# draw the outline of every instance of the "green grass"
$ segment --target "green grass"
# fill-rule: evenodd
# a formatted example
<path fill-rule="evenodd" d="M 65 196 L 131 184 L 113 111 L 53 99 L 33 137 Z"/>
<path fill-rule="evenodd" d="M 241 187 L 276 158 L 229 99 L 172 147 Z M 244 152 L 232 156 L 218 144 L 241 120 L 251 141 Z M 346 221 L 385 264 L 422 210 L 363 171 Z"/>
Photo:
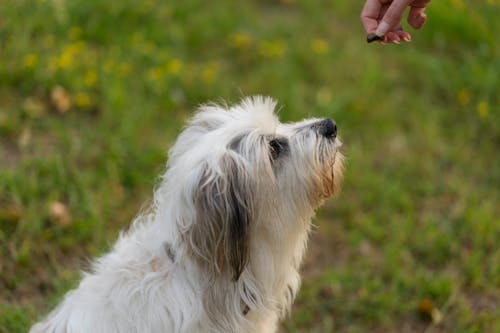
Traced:
<path fill-rule="evenodd" d="M 335 118 L 346 146 L 348 164 L 343 193 L 318 212 L 318 225 L 304 269 L 304 282 L 291 316 L 283 325 L 283 332 L 500 332 L 500 106 L 499 1 L 433 1 L 428 10 L 429 22 L 407 46 L 366 45 L 358 17 L 363 1 L 173 1 L 17 1 L 1 2 L 0 43 L 0 332 L 23 332 L 54 305 L 66 291 L 77 283 L 79 270 L 88 267 L 88 258 L 103 253 L 149 198 L 159 173 L 163 170 L 167 150 L 196 106 L 208 100 L 237 102 L 242 95 L 261 94 L 275 96 L 283 107 L 279 115 L 287 122 L 311 116 Z M 59 201 L 68 209 L 67 220 L 50 213 L 51 204 Z M 63 87 L 55 101 L 51 96 L 58 86 Z"/>

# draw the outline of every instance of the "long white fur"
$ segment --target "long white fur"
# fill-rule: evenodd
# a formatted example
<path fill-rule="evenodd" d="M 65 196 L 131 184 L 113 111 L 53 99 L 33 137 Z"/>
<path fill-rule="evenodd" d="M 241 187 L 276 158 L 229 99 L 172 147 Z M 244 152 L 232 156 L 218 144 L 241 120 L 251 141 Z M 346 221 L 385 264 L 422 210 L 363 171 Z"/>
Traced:
<path fill-rule="evenodd" d="M 300 285 L 299 267 L 303 257 L 314 211 L 328 196 L 338 191 L 343 171 L 343 157 L 338 151 L 340 141 L 321 138 L 314 126 L 320 119 L 311 119 L 293 124 L 281 124 L 274 112 L 275 103 L 271 98 L 256 97 L 244 99 L 240 104 L 227 108 L 217 105 L 203 105 L 179 137 L 170 152 L 166 170 L 156 191 L 151 209 L 137 217 L 128 232 L 121 234 L 113 249 L 94 263 L 91 273 L 86 273 L 77 288 L 66 295 L 62 303 L 41 322 L 31 328 L 30 333 L 107 332 L 166 332 L 179 333 L 224 332 L 272 333 L 277 330 L 278 321 L 288 312 Z M 244 196 L 246 208 L 251 208 L 248 235 L 244 237 L 248 251 L 248 260 L 237 279 L 227 271 L 224 258 L 231 257 L 233 249 L 218 248 L 231 233 L 206 224 L 214 219 L 208 211 L 206 222 L 193 198 L 211 193 L 199 193 L 204 186 L 214 181 L 234 190 L 233 200 Z M 274 138 L 285 138 L 289 144 L 287 155 L 273 161 L 270 155 L 268 142 Z M 221 193 L 216 193 L 220 197 L 214 201 L 222 206 L 233 203 Z M 222 160 L 230 161 L 236 170 L 229 176 Z M 193 236 L 196 230 L 207 233 L 207 239 Z M 210 253 L 221 253 L 221 259 L 209 258 Z M 236 177 L 239 185 L 229 183 Z M 233 222 L 227 220 L 223 228 Z"/>

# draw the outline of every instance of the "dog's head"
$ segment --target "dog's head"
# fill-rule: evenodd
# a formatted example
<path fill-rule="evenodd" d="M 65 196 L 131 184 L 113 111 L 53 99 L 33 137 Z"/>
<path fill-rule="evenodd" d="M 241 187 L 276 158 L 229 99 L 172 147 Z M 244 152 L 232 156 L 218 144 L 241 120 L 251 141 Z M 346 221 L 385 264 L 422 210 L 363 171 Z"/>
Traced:
<path fill-rule="evenodd" d="M 181 232 L 193 255 L 216 274 L 226 274 L 237 280 L 251 258 L 250 241 L 267 237 L 270 242 L 291 230 L 298 230 L 294 225 L 311 216 L 314 209 L 325 199 L 338 191 L 343 173 L 343 157 L 339 151 L 340 143 L 335 122 L 329 119 L 310 119 L 291 124 L 281 124 L 274 112 L 275 103 L 271 98 L 255 97 L 243 100 L 240 104 L 228 108 L 215 105 L 203 106 L 179 137 L 170 153 L 168 177 L 180 195 L 180 202 L 186 205 L 192 216 L 178 215 Z"/>

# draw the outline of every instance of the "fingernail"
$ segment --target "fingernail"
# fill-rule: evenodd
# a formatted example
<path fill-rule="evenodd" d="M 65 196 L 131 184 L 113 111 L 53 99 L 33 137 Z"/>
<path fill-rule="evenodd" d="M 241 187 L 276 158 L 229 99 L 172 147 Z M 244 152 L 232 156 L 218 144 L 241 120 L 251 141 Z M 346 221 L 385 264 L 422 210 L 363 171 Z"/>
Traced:
<path fill-rule="evenodd" d="M 404 36 L 403 39 L 404 41 L 409 42 L 411 41 L 411 38 L 407 36 Z"/>
<path fill-rule="evenodd" d="M 401 42 L 397 40 L 393 40 L 394 43 L 399 45 L 400 43 Z"/>
<path fill-rule="evenodd" d="M 376 35 L 381 37 L 385 35 L 389 30 L 390 29 L 390 25 L 384 21 L 381 21 L 377 28 L 375 33 Z"/>

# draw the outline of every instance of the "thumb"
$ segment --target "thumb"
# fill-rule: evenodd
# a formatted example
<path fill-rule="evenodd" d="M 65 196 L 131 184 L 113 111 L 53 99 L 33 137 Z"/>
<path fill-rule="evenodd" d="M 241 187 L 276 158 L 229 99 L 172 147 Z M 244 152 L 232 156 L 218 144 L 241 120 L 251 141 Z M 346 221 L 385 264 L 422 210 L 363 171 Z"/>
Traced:
<path fill-rule="evenodd" d="M 376 32 L 375 32 L 377 36 L 384 36 L 388 32 L 395 26 L 399 24 L 402 18 L 404 12 L 406 8 L 411 0 L 394 0 L 386 12 L 377 28 Z"/>

